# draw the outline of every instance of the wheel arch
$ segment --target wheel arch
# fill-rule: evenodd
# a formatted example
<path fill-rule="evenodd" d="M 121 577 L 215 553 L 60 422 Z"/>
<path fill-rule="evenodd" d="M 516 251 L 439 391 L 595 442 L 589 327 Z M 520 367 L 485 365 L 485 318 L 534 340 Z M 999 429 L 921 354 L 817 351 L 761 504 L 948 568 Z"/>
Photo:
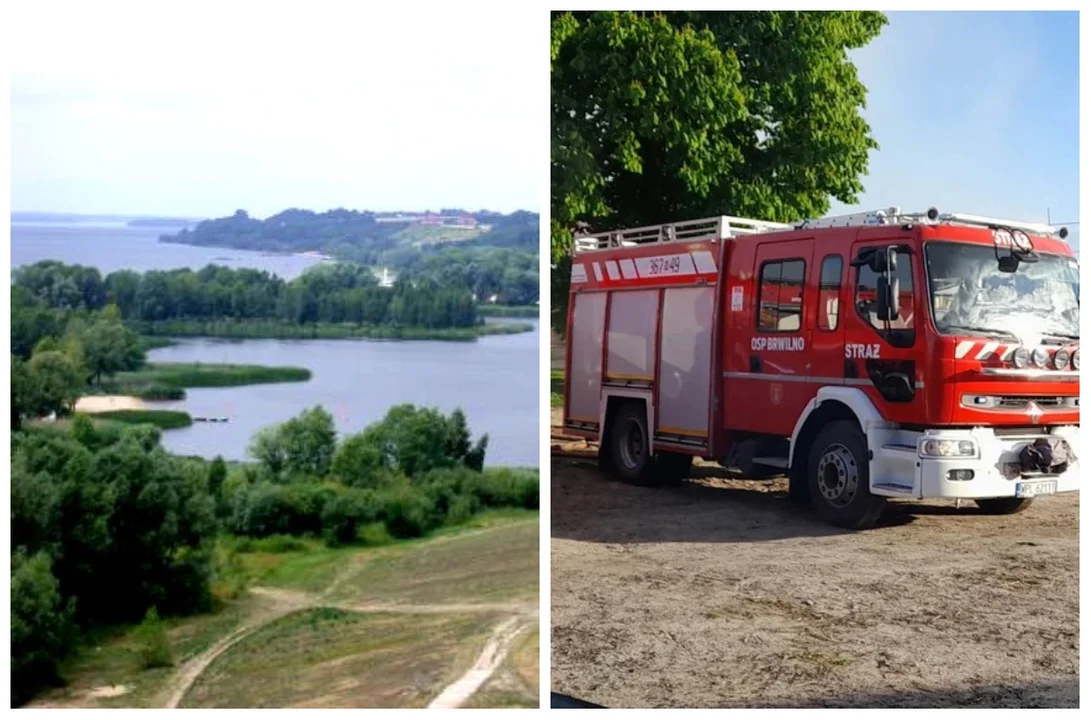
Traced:
<path fill-rule="evenodd" d="M 806 467 L 810 445 L 822 427 L 838 420 L 853 421 L 867 438 L 870 428 L 886 423 L 867 395 L 859 388 L 831 386 L 820 388 L 798 419 L 791 435 L 789 449 L 789 472 L 790 492 L 797 498 L 809 498 L 806 477 Z"/>
<path fill-rule="evenodd" d="M 600 405 L 599 444 L 601 449 L 609 440 L 613 419 L 622 405 L 629 401 L 641 402 L 645 405 L 648 446 L 647 451 L 650 457 L 654 456 L 654 443 L 652 439 L 654 432 L 654 410 L 652 400 L 652 393 L 651 389 L 604 388 Z"/>

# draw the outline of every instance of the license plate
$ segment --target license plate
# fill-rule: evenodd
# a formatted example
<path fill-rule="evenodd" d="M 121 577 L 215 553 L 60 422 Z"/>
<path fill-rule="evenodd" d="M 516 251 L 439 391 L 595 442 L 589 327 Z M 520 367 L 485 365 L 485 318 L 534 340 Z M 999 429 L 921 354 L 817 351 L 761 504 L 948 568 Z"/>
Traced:
<path fill-rule="evenodd" d="M 1027 498 L 1041 496 L 1052 495 L 1056 493 L 1057 485 L 1056 481 L 1034 481 L 1032 482 L 1021 482 L 1016 484 L 1015 496 L 1021 498 Z"/>

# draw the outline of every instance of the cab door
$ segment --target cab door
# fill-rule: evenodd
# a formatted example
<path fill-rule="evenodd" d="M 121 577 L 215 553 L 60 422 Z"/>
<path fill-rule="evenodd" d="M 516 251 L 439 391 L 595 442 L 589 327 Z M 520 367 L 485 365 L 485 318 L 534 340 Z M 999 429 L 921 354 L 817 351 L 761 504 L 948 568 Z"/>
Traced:
<path fill-rule="evenodd" d="M 820 243 L 815 246 L 809 285 L 815 289 L 808 304 L 813 315 L 813 332 L 810 337 L 809 352 L 811 357 L 812 397 L 820 386 L 842 384 L 845 376 L 845 316 L 847 311 L 851 311 L 852 300 L 849 259 L 844 250 L 825 247 Z"/>
<path fill-rule="evenodd" d="M 924 401 L 922 356 L 924 319 L 924 290 L 919 249 L 914 249 L 907 238 L 895 238 L 858 240 L 853 246 L 848 271 L 847 303 L 843 315 L 845 326 L 843 372 L 844 384 L 863 388 L 875 406 L 886 419 L 897 422 L 912 422 L 920 418 Z M 866 262 L 869 253 L 882 253 L 897 259 L 891 271 L 877 271 Z M 880 296 L 884 294 L 883 283 L 891 285 L 897 301 L 893 308 L 884 309 Z"/>
<path fill-rule="evenodd" d="M 750 320 L 751 335 L 748 368 L 742 383 L 741 406 L 750 416 L 748 426 L 752 432 L 789 436 L 799 415 L 810 398 L 808 379 L 811 373 L 811 355 L 808 351 L 813 333 L 813 310 L 808 296 L 814 291 L 806 282 L 812 261 L 814 238 L 761 243 L 756 249 L 753 274 L 754 315 Z"/>

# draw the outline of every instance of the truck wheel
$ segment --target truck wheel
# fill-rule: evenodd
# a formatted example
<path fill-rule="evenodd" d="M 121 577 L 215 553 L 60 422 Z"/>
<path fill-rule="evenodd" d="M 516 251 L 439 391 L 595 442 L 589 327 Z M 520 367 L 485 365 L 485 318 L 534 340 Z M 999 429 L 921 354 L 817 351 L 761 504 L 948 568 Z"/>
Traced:
<path fill-rule="evenodd" d="M 650 454 L 650 447 L 645 409 L 642 403 L 628 402 L 620 408 L 611 423 L 610 454 L 615 473 L 625 482 L 638 485 L 650 485 L 654 483 L 655 475 L 655 467 Z"/>
<path fill-rule="evenodd" d="M 1018 513 L 1024 511 L 1031 505 L 1033 498 L 1002 497 L 1004 498 L 978 499 L 974 501 L 983 514 L 994 515 L 1006 515 Z"/>
<path fill-rule="evenodd" d="M 865 436 L 852 421 L 841 420 L 830 424 L 819 433 L 810 449 L 808 467 L 808 475 L 811 498 L 819 517 L 826 522 L 839 527 L 856 530 L 869 528 L 877 521 L 885 505 L 885 498 L 872 495 L 869 488 L 869 469 Z"/>
<path fill-rule="evenodd" d="M 659 452 L 654 456 L 655 470 L 660 482 L 675 482 L 683 480 L 689 477 L 693 462 L 693 456 L 682 453 L 666 452 Z"/>

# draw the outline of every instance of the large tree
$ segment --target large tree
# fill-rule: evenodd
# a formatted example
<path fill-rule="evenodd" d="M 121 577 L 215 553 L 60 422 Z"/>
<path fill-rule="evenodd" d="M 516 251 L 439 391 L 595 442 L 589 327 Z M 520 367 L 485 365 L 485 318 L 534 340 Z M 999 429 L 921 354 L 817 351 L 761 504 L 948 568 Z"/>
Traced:
<path fill-rule="evenodd" d="M 866 92 L 847 53 L 874 40 L 887 20 L 880 12 L 554 12 L 551 30 L 551 179 L 552 253 L 555 264 L 567 254 L 574 225 L 587 222 L 594 231 L 726 214 L 789 222 L 827 212 L 831 198 L 851 204 L 860 193 L 870 150 L 878 147 L 861 115 Z M 555 276 L 554 303 L 567 295 L 567 264 L 561 261 Z"/>

